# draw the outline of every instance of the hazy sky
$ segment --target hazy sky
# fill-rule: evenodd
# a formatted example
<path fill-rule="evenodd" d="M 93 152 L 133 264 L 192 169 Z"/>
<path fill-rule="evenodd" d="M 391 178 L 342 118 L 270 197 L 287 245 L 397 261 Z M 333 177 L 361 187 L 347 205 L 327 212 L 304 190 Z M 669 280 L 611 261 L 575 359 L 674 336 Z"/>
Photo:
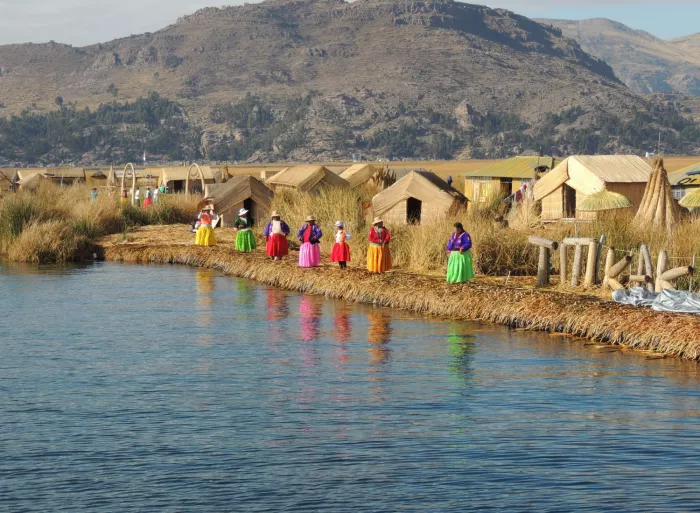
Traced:
<path fill-rule="evenodd" d="M 0 44 L 12 43 L 56 41 L 80 46 L 159 29 L 173 22 L 181 15 L 191 13 L 202 7 L 221 4 L 216 0 L 0 0 Z M 472 3 L 485 3 L 493 7 L 503 7 L 531 17 L 545 17 L 575 19 L 598 17 L 610 18 L 636 28 L 646 30 L 660 37 L 669 38 L 700 32 L 700 0 L 675 0 L 668 2 L 653 0 L 468 0 Z M 243 2 L 228 2 L 234 4 Z"/>

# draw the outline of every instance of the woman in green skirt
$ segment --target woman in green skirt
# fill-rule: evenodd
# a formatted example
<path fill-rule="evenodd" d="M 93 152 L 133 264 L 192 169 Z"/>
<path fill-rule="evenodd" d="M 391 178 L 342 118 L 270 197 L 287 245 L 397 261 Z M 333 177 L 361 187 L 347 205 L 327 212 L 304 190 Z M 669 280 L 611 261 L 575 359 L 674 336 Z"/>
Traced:
<path fill-rule="evenodd" d="M 451 237 L 447 246 L 447 251 L 450 253 L 447 272 L 447 281 L 450 283 L 463 283 L 474 278 L 472 259 L 470 251 L 472 244 L 471 237 L 464 229 L 463 225 L 458 222 L 454 224 L 455 230 Z"/>
<path fill-rule="evenodd" d="M 249 216 L 249 211 L 243 208 L 239 212 L 239 216 L 234 223 L 234 228 L 237 233 L 235 246 L 237 251 L 246 252 L 251 252 L 256 249 L 256 240 L 252 230 L 252 222 Z"/>

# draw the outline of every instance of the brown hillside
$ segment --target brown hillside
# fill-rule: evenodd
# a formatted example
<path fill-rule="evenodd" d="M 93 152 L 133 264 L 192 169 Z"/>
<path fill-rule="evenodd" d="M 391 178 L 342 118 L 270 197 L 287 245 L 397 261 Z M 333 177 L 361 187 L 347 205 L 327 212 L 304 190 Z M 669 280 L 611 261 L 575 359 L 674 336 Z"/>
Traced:
<path fill-rule="evenodd" d="M 691 36 L 670 41 L 664 41 L 644 31 L 632 29 L 620 23 L 606 19 L 591 19 L 579 21 L 565 20 L 543 20 L 538 21 L 561 29 L 564 36 L 575 39 L 585 51 L 607 62 L 614 70 L 617 76 L 634 91 L 644 93 L 674 92 L 700 95 L 700 35 Z"/>

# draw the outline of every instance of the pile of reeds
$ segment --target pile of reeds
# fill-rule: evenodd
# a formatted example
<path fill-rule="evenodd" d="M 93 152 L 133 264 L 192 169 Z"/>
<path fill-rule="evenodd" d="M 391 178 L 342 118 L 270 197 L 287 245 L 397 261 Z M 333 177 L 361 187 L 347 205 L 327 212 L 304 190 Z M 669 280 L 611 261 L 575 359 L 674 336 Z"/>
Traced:
<path fill-rule="evenodd" d="M 700 359 L 700 317 L 657 312 L 620 305 L 587 296 L 520 288 L 512 288 L 483 284 L 449 285 L 442 280 L 422 275 L 400 272 L 378 275 L 370 274 L 358 267 L 343 271 L 331 266 L 309 269 L 300 269 L 292 259 L 273 263 L 260 252 L 245 254 L 237 253 L 224 246 L 209 248 L 180 245 L 109 245 L 104 249 L 107 260 L 137 263 L 169 263 L 216 269 L 233 276 L 254 280 L 278 288 L 332 298 L 460 319 L 492 322 L 513 327 L 562 333 L 695 360 Z"/>

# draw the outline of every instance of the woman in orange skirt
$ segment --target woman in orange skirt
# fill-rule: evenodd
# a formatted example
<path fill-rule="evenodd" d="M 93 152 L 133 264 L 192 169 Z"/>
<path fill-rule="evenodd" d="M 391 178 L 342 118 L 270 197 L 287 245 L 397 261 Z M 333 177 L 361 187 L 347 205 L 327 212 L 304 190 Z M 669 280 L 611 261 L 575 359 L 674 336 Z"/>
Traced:
<path fill-rule="evenodd" d="M 392 269 L 392 260 L 389 245 L 391 238 L 389 231 L 384 226 L 383 221 L 379 218 L 375 218 L 369 233 L 368 238 L 370 243 L 367 256 L 367 268 L 370 273 L 383 273 Z"/>

